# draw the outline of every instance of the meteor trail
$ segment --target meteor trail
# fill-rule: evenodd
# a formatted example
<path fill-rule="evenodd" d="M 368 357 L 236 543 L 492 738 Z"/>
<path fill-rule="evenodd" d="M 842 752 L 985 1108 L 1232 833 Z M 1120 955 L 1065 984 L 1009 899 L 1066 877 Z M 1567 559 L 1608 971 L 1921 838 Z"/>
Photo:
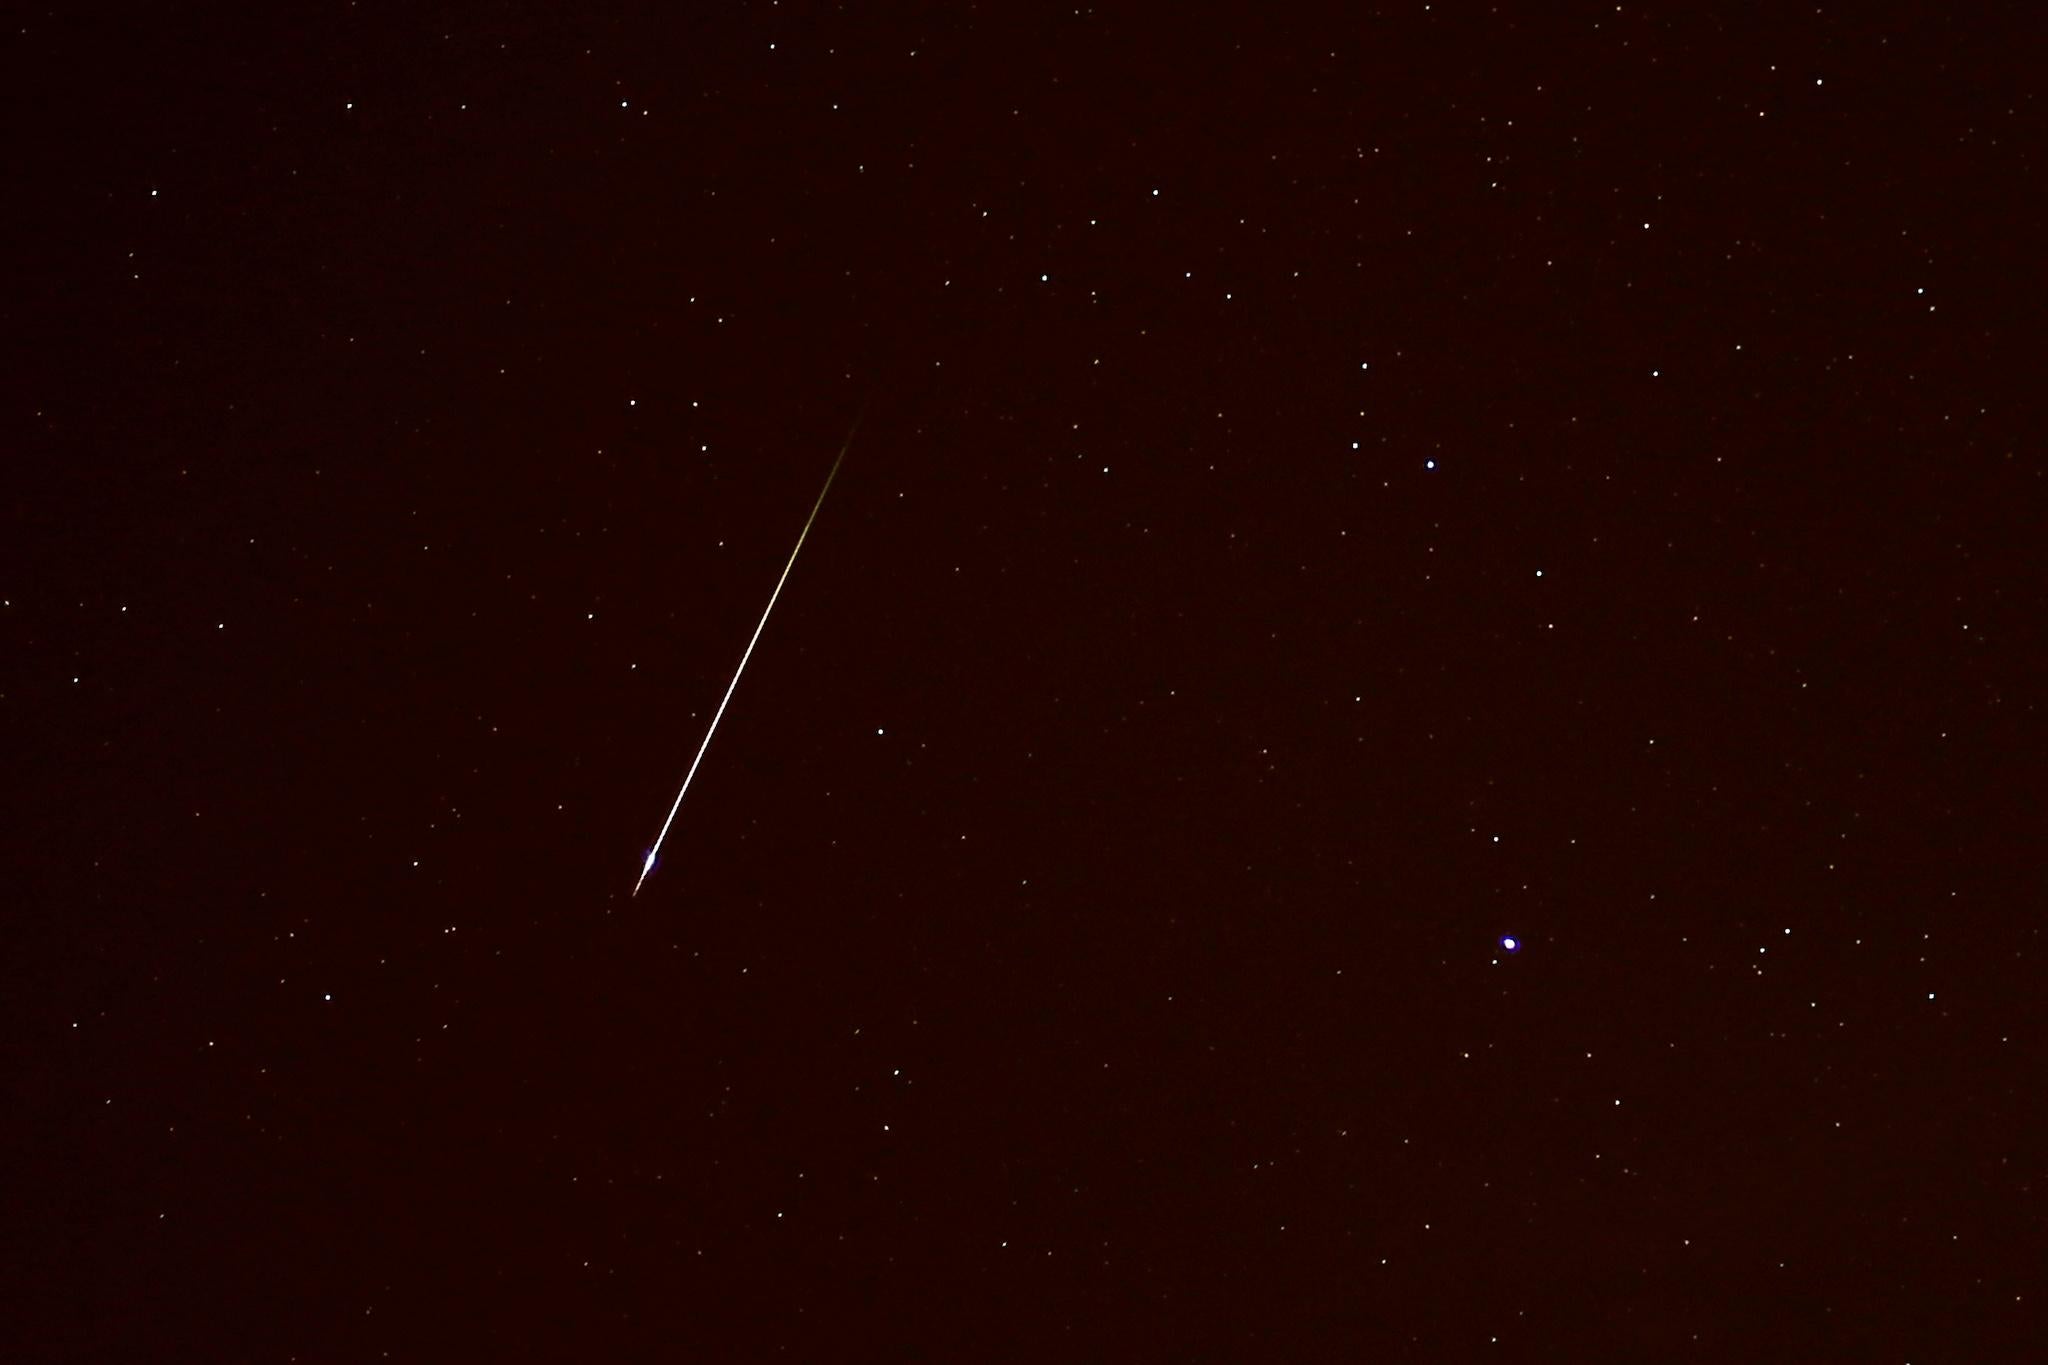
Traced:
<path fill-rule="evenodd" d="M 635 897 L 655 867 L 659 850 L 669 831 L 714 734 L 797 558 L 860 424 L 861 416 L 857 414 L 762 615 L 687 773 L 657 837 L 648 851 L 632 893 Z"/>

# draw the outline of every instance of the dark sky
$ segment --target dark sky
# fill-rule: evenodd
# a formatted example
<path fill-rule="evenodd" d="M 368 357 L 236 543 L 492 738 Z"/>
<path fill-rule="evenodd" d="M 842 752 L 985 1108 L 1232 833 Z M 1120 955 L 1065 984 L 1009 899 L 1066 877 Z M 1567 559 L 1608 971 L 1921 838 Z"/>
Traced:
<path fill-rule="evenodd" d="M 7 532 L 0 546 L 6 769 L 7 1311 L 21 1361 L 1157 1360 L 1992 1361 L 2038 1349 L 2043 1296 L 2042 582 L 2043 112 L 2032 6 L 1381 5 L 1377 7 L 320 4 L 46 8 L 8 21 L 13 119 Z M 865 415 L 643 892 L 632 883 L 850 428 Z"/>

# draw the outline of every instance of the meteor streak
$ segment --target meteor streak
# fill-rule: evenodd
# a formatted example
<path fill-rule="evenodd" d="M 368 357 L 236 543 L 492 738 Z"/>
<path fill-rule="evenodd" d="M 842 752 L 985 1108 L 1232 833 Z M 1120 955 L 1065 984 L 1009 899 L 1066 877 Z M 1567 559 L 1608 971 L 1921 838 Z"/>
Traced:
<path fill-rule="evenodd" d="M 648 851 L 632 893 L 635 897 L 655 867 L 660 848 L 670 829 L 713 736 L 780 594 L 857 431 L 861 418 L 857 415 L 849 431 L 755 630 L 701 743 L 657 837 Z"/>

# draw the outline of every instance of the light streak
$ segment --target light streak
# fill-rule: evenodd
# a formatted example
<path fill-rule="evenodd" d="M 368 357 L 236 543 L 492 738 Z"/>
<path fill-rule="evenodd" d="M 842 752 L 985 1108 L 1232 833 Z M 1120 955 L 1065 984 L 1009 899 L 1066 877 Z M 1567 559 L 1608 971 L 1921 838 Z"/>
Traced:
<path fill-rule="evenodd" d="M 700 745 L 657 837 L 647 852 L 632 893 L 635 897 L 655 867 L 661 846 L 667 836 L 711 741 L 792 569 L 857 431 L 862 416 L 857 414 L 762 615 Z"/>

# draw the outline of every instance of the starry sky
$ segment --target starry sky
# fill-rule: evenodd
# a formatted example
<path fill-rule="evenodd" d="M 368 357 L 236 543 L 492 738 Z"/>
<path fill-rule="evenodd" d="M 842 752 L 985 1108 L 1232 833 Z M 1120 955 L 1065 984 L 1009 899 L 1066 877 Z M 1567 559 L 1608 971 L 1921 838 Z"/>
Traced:
<path fill-rule="evenodd" d="M 1391 5 L 1226 8 L 323 1 L 285 6 L 42 7 L 9 23 L 17 144 L 3 600 L 11 1317 L 23 1360 L 2014 1360 L 2042 1331 L 2041 967 L 2042 109 L 2028 6 Z M 860 426 L 642 893 L 632 882 L 857 414 Z"/>

